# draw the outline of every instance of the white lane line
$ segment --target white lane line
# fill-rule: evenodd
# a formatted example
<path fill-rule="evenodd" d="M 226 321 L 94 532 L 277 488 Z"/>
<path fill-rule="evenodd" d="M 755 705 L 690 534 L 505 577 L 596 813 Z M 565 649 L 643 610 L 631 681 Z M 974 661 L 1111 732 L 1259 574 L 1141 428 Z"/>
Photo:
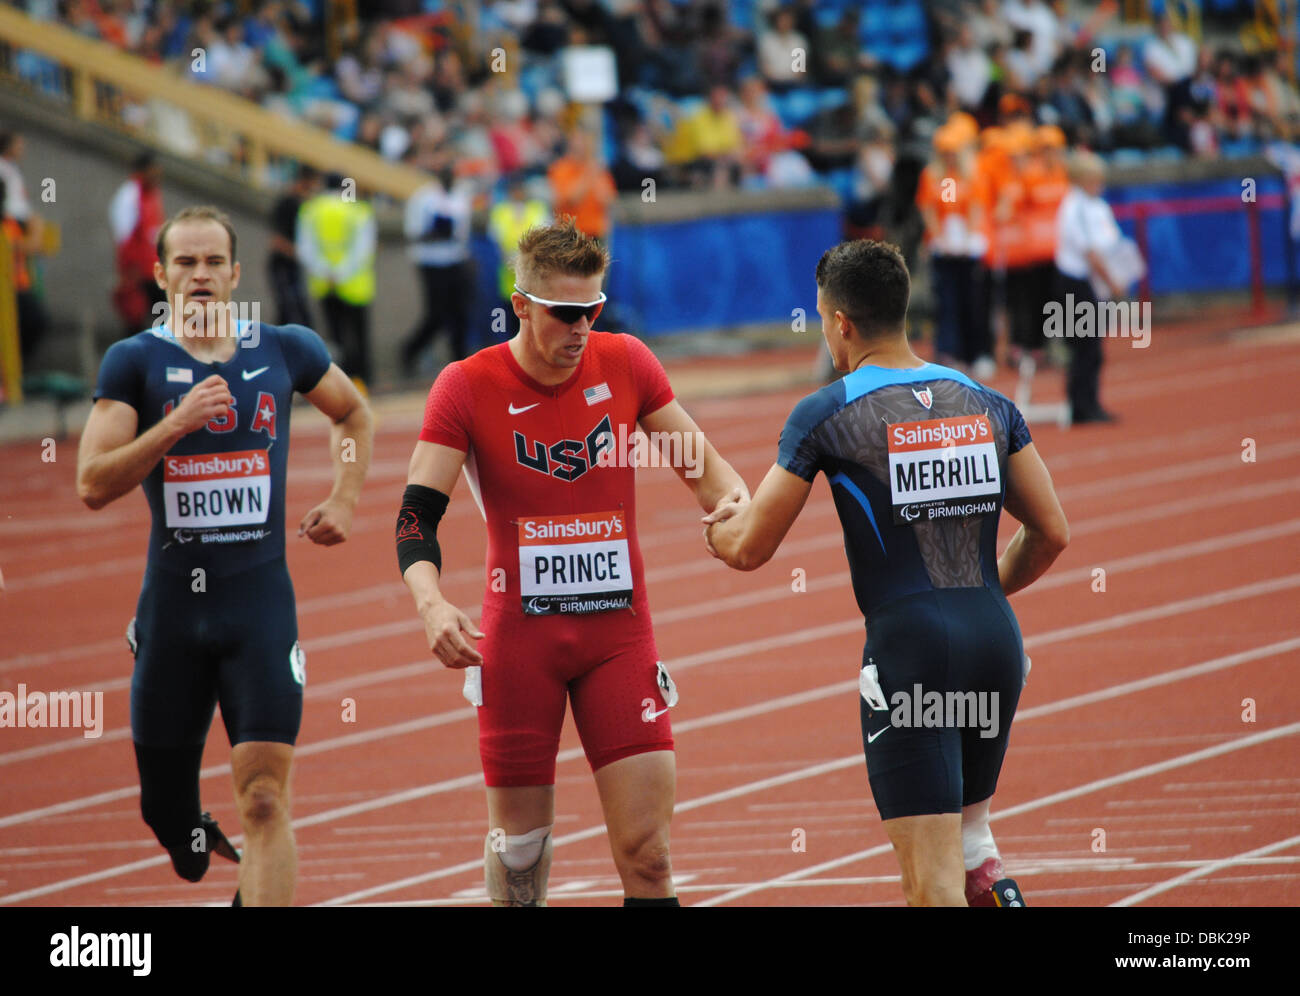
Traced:
<path fill-rule="evenodd" d="M 1222 667 L 1229 667 L 1263 657 L 1273 656 L 1300 644 L 1300 638 L 1290 641 L 1284 641 L 1210 661 L 1200 663 L 1155 677 L 1164 680 L 1150 682 L 1132 682 L 1115 688 L 1125 688 L 1120 694 L 1130 694 L 1156 684 L 1165 684 L 1184 678 L 1197 676 Z M 335 905 L 451 875 L 478 867 L 480 859 L 387 885 L 377 886 L 328 901 L 325 905 Z M 586 839 L 604 832 L 603 824 L 554 840 L 555 845 L 572 840 Z M 824 765 L 816 765 L 798 772 L 776 777 L 787 781 L 793 781 L 823 773 Z M 1105 697 L 1115 697 L 1111 689 L 1103 689 L 1089 696 L 1081 696 L 1071 701 L 1084 706 Z M 1029 719 L 1059 711 L 1052 703 L 1033 710 L 1027 710 L 1024 718 Z M 863 763 L 859 752 L 831 763 L 837 768 Z M 681 813 L 705 804 L 696 799 L 675 806 L 675 813 Z M 751 790 L 749 786 L 742 786 L 738 789 L 729 790 L 733 795 L 744 794 Z M 855 682 L 844 682 L 835 689 L 851 690 Z M 872 852 L 877 854 L 889 850 L 890 845 L 886 844 L 882 851 Z M 766 779 L 750 785 L 763 784 L 772 780 Z M 678 729 L 683 731 L 687 724 L 683 723 Z M 709 801 L 716 801 L 717 797 L 710 796 Z"/>
<path fill-rule="evenodd" d="M 1215 491 L 1208 495 L 1185 498 L 1070 524 L 1074 534 L 1081 535 L 1101 527 L 1129 525 L 1156 518 L 1163 519 L 1175 514 L 1288 492 L 1295 477 L 1280 481 L 1266 481 L 1225 492 Z M 305 600 L 297 605 L 300 618 L 312 613 L 394 597 L 406 598 L 405 586 L 398 582 L 384 582 L 351 592 L 334 594 Z M 51 652 L 21 655 L 0 660 L 0 673 L 23 667 L 33 668 L 65 660 L 123 650 L 124 639 L 104 640 Z M 720 569 L 711 559 L 701 558 L 647 569 L 646 578 L 649 583 L 672 579 Z M 782 547 L 781 554 L 799 553 L 843 544 L 839 533 L 829 533 Z M 642 534 L 639 539 L 643 551 L 680 540 L 681 527 Z M 482 578 L 482 568 L 468 567 L 449 572 L 448 582 L 470 582 Z M 821 502 L 803 512 L 802 521 L 827 518 L 834 513 L 833 503 Z M 1092 481 L 1088 486 L 1103 486 L 1109 490 L 1133 475 Z M 141 558 L 127 559 L 113 564 L 135 563 L 143 570 Z M 307 650 L 317 649 L 316 641 L 303 641 Z M 1061 493 L 1068 498 L 1072 493 L 1065 487 Z M 1195 461 L 1195 466 L 1204 466 L 1206 461 Z"/>
<path fill-rule="evenodd" d="M 841 769 L 860 763 L 861 758 L 855 755 L 849 758 L 825 762 L 782 775 L 766 778 L 677 804 L 674 813 L 680 813 L 718 802 Z M 328 900 L 315 905 L 330 906 L 343 905 L 363 899 L 482 868 L 483 860 L 479 857 L 462 863 L 361 890 Z M 552 839 L 553 846 L 557 847 L 603 835 L 607 830 L 602 823 Z M 6 897 L 0 897 L 0 902 L 4 902 Z"/>
<path fill-rule="evenodd" d="M 1149 776 L 1300 733 L 1300 722 L 1259 732 L 1218 745 L 1126 771 L 991 813 L 989 822 L 1008 818 Z M 765 882 L 729 891 L 696 904 L 700 906 L 716 906 L 766 889 L 769 883 L 805 879 L 824 871 L 889 852 L 893 847 L 887 843 L 776 877 Z"/>
<path fill-rule="evenodd" d="M 1024 645 L 1028 649 L 1081 635 L 1091 635 L 1142 621 L 1165 617 L 1300 585 L 1300 573 L 1205 596 L 1173 602 L 1089 623 L 1051 631 L 1025 639 Z M 807 641 L 863 631 L 864 624 L 861 618 L 809 628 L 676 658 L 672 666 L 677 670 L 802 643 Z M 132 797 L 139 792 L 138 784 L 0 817 L 0 828 Z M 439 725 L 446 716 L 465 715 L 469 707 L 371 731 L 376 739 L 392 728 L 406 734 L 423 724 Z M 333 749 L 351 742 L 355 734 L 298 748 L 299 756 Z M 229 764 L 223 764 L 202 770 L 200 778 L 229 773 Z"/>
<path fill-rule="evenodd" d="M 1232 857 L 1203 862 L 1200 866 L 1179 876 L 1154 885 L 1110 904 L 1117 907 L 1126 907 L 1135 905 L 1155 896 L 1200 878 L 1213 874 L 1217 871 L 1237 865 L 1250 863 L 1251 859 L 1259 858 L 1280 850 L 1285 850 L 1300 843 L 1300 834 L 1287 839 L 1241 853 Z"/>

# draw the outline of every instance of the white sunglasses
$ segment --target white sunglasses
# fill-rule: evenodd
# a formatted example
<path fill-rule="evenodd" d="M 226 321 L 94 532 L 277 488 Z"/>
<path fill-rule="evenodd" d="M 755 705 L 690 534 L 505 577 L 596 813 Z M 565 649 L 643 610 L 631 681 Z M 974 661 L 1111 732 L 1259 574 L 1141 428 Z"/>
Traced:
<path fill-rule="evenodd" d="M 585 303 L 563 302 L 542 299 L 522 290 L 516 285 L 514 290 L 529 300 L 544 306 L 549 314 L 565 324 L 575 324 L 585 316 L 590 323 L 598 316 L 608 296 L 602 291 L 597 300 Z"/>

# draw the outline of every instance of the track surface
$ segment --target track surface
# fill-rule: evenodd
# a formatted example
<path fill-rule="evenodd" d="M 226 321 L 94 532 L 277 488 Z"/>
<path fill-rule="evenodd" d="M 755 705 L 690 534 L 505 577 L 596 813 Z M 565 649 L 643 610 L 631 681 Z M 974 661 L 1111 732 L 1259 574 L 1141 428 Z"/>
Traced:
<path fill-rule="evenodd" d="M 1031 425 L 1072 524 L 1072 544 L 1046 578 L 1012 599 L 1033 661 L 992 812 L 1005 862 L 1033 905 L 1293 905 L 1300 901 L 1300 623 L 1300 421 L 1294 394 L 1300 347 L 1294 335 L 1259 337 L 1166 328 L 1145 351 L 1108 341 L 1102 397 L 1124 420 L 1114 427 Z M 680 769 L 672 862 L 683 903 L 773 905 L 902 904 L 897 868 L 869 795 L 859 733 L 856 682 L 863 636 L 827 484 L 819 478 L 804 514 L 773 561 L 755 574 L 733 573 L 703 553 L 696 508 L 669 469 L 640 472 L 638 510 L 659 649 L 682 693 L 672 716 Z M 431 661 L 392 552 L 392 524 L 419 421 L 413 411 L 381 421 L 373 467 L 349 543 L 327 550 L 289 538 L 309 680 L 292 800 L 299 851 L 298 903 L 483 904 L 481 860 L 485 815 L 473 712 L 460 696 L 460 678 Z M 0 598 L 0 689 L 103 691 L 103 736 L 86 740 L 78 730 L 0 729 L 0 904 L 156 905 L 230 902 L 235 867 L 217 859 L 202 884 L 181 883 L 141 821 L 128 725 L 130 657 L 121 634 L 135 609 L 147 532 L 146 502 L 134 493 L 93 515 L 75 500 L 75 438 L 44 463 L 39 443 L 0 449 L 0 565 L 8 588 Z M 622 900 L 589 770 L 567 719 L 558 772 L 552 904 L 616 905 Z M 771 464 L 783 419 L 804 391 L 688 402 L 710 439 L 754 487 Z M 449 598 L 475 615 L 483 587 L 484 526 L 463 482 L 441 527 Z M 287 501 L 293 522 L 329 490 L 324 423 L 302 414 L 295 429 Z M 219 715 L 205 754 L 203 801 L 230 832 L 238 830 Z M 761 357 L 669 365 L 696 378 L 774 362 Z M 1039 390 L 1059 395 L 1060 374 L 1040 373 Z M 806 592 L 791 590 L 795 569 L 806 571 Z M 1256 461 L 1242 461 L 1245 438 L 1254 439 Z"/>

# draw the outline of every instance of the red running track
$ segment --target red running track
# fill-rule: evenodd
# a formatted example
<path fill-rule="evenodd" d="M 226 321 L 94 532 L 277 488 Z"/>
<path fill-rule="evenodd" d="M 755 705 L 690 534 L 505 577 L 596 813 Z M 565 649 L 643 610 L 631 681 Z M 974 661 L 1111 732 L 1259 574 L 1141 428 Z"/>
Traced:
<path fill-rule="evenodd" d="M 1300 898 L 1300 623 L 1300 422 L 1292 390 L 1300 363 L 1300 339 L 1164 328 L 1145 351 L 1108 341 L 1103 397 L 1124 419 L 1116 426 L 1032 427 L 1072 523 L 1073 542 L 1049 575 L 1013 599 L 1033 662 L 994 807 L 994 829 L 1008 867 L 1033 905 L 1294 905 Z M 733 573 L 703 553 L 696 507 L 669 469 L 648 469 L 639 478 L 640 525 L 659 647 L 682 692 L 673 717 L 680 767 L 672 862 L 684 904 L 901 905 L 897 868 L 871 801 L 861 753 L 856 684 L 863 633 L 849 587 L 839 528 L 823 478 L 777 557 L 755 574 Z M 301 903 L 483 904 L 481 856 L 486 823 L 472 710 L 460 696 L 460 677 L 431 662 L 393 555 L 392 525 L 418 423 L 415 412 L 384 418 L 351 541 L 332 550 L 289 541 L 309 683 L 293 786 Z M 74 498 L 75 439 L 46 464 L 39 442 L 0 450 L 0 564 L 8 588 L 0 598 L 0 689 L 103 691 L 103 735 L 89 740 L 75 730 L 0 728 L 0 903 L 42 905 L 227 904 L 236 884 L 234 866 L 218 861 L 198 886 L 178 881 L 141 819 L 128 724 L 130 658 L 122 635 L 138 594 L 147 530 L 146 503 L 135 493 L 92 515 Z M 570 723 L 566 723 L 559 770 L 552 904 L 618 905 L 622 894 L 607 847 L 592 779 Z M 688 402 L 709 437 L 754 487 L 773 461 L 778 430 L 802 391 Z M 481 595 L 485 528 L 462 483 L 445 520 L 446 593 L 473 615 Z M 291 520 L 319 500 L 330 484 L 323 423 L 299 418 L 287 492 Z M 219 718 L 205 754 L 203 801 L 228 829 L 237 827 Z M 771 356 L 690 363 L 691 376 L 768 364 Z M 795 569 L 806 572 L 806 592 L 791 590 Z M 1060 374 L 1040 373 L 1039 388 L 1048 393 Z M 1254 439 L 1256 461 L 1242 461 L 1244 439 Z"/>

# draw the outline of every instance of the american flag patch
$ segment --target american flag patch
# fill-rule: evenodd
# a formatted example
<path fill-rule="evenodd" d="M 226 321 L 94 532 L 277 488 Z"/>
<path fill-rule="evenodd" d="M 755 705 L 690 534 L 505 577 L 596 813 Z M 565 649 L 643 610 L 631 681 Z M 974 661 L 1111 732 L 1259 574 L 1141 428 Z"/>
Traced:
<path fill-rule="evenodd" d="M 606 382 L 584 390 L 584 396 L 587 404 L 590 406 L 612 398 L 612 394 Z"/>
<path fill-rule="evenodd" d="M 167 367 L 166 372 L 166 381 L 193 384 L 193 371 L 189 368 Z"/>

